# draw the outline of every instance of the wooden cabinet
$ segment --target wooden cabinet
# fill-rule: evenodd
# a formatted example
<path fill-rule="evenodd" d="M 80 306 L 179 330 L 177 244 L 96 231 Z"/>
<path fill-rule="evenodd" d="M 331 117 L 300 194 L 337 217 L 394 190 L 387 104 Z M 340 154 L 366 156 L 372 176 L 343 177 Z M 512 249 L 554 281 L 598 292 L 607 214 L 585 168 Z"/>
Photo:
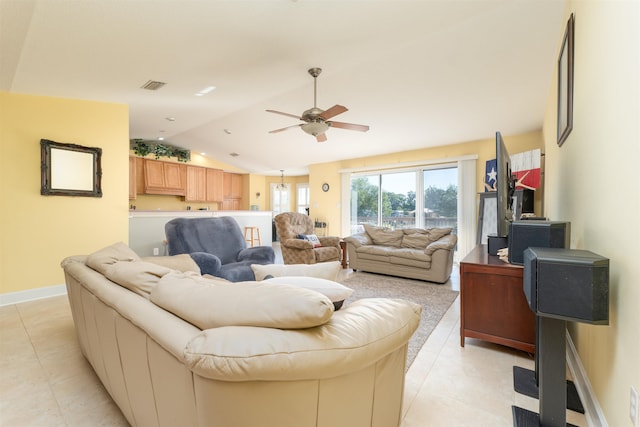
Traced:
<path fill-rule="evenodd" d="M 206 202 L 206 183 L 207 185 L 206 176 L 206 168 L 194 166 L 186 166 L 186 182 L 185 201 L 200 202 Z"/>
<path fill-rule="evenodd" d="M 222 170 L 207 168 L 206 171 L 206 200 L 212 202 L 223 202 L 224 198 L 223 189 L 223 179 L 224 173 Z"/>
<path fill-rule="evenodd" d="M 223 193 L 223 170 L 194 166 L 187 166 L 186 170 L 187 176 L 185 201 L 198 202 L 221 202 L 224 200 Z"/>
<path fill-rule="evenodd" d="M 242 193 L 243 179 L 242 175 L 233 173 L 226 173 L 225 171 L 223 178 L 223 193 L 224 197 L 223 206 L 223 210 L 237 210 L 241 209 L 242 199 Z"/>
<path fill-rule="evenodd" d="M 186 191 L 186 165 L 182 164 L 145 159 L 144 168 L 144 190 L 145 194 L 175 195 L 184 196 Z"/>
<path fill-rule="evenodd" d="M 523 267 L 502 262 L 497 256 L 489 256 L 486 245 L 479 245 L 460 262 L 460 273 L 461 321 L 460 326 L 461 346 L 464 346 L 466 337 L 476 338 L 522 350 L 531 353 L 535 353 L 535 314 L 529 309 L 523 289 Z"/>
<path fill-rule="evenodd" d="M 226 173 L 225 171 L 223 179 L 224 197 L 226 199 L 242 199 L 242 175 L 233 173 Z"/>

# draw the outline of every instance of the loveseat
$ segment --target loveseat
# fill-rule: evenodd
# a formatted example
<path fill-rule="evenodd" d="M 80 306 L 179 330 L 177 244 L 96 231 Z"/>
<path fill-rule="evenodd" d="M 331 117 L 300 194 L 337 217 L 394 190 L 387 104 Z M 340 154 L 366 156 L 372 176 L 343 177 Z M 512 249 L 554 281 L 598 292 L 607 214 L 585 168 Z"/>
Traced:
<path fill-rule="evenodd" d="M 454 252 L 457 241 L 457 235 L 451 234 L 452 228 L 411 228 L 394 230 L 370 225 L 364 225 L 364 231 L 345 238 L 347 249 L 349 267 L 355 270 L 377 273 L 416 279 L 439 283 L 445 283 L 452 273 Z"/>
<path fill-rule="evenodd" d="M 71 256 L 62 261 L 71 310 L 81 350 L 130 424 L 139 426 L 300 427 L 319 427 L 398 426 L 400 422 L 407 343 L 419 323 L 421 307 L 411 302 L 393 299 L 364 299 L 353 302 L 336 311 L 326 295 L 294 285 L 258 282 L 233 283 L 199 274 L 197 264 L 187 255 L 141 259 L 122 242 L 85 256 Z"/>

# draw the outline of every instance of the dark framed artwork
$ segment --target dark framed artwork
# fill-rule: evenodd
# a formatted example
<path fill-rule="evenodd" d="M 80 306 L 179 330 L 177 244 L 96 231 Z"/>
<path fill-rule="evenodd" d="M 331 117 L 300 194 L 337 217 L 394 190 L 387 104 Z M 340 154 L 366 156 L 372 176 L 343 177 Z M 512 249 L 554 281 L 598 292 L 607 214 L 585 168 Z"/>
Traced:
<path fill-rule="evenodd" d="M 61 143 L 43 139 L 39 142 L 41 146 L 41 195 L 79 196 L 92 197 L 102 197 L 101 180 L 102 175 L 101 164 L 102 148 L 89 147 L 73 144 Z"/>
<path fill-rule="evenodd" d="M 557 141 L 558 147 L 562 145 L 572 130 L 573 124 L 573 97 L 574 75 L 574 16 L 572 12 L 569 18 L 566 28 L 558 60 L 558 82 L 557 105 Z"/>

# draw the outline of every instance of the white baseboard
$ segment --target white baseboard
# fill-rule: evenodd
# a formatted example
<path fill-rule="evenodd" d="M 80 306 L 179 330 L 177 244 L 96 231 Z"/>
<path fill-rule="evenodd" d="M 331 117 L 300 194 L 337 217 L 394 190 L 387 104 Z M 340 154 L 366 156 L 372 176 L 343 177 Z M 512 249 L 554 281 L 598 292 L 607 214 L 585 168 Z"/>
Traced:
<path fill-rule="evenodd" d="M 566 352 L 567 364 L 573 377 L 573 381 L 575 385 L 585 410 L 586 419 L 590 427 L 608 427 L 608 424 L 594 393 L 587 375 L 568 331 L 566 332 L 567 340 L 567 345 Z"/>
<path fill-rule="evenodd" d="M 63 284 L 27 290 L 8 293 L 0 294 L 0 306 L 16 304 L 55 296 L 64 295 L 67 293 L 66 286 Z"/>

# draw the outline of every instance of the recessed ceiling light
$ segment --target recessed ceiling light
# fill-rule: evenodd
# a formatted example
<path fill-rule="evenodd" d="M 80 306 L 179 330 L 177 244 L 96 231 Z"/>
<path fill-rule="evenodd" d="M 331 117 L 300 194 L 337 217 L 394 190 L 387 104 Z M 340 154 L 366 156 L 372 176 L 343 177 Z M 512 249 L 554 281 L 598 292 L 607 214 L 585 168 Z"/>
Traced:
<path fill-rule="evenodd" d="M 166 117 L 165 119 L 168 121 L 172 122 L 176 120 L 175 117 Z"/>
<path fill-rule="evenodd" d="M 164 139 L 164 137 L 158 137 L 158 140 L 163 141 Z"/>
<path fill-rule="evenodd" d="M 204 156 L 207 154 L 204 152 L 200 152 L 200 155 Z"/>
<path fill-rule="evenodd" d="M 209 93 L 216 89 L 216 87 L 214 86 L 209 86 L 205 88 L 196 93 L 195 96 L 204 96 L 204 95 Z"/>
<path fill-rule="evenodd" d="M 224 133 L 228 134 L 228 135 L 232 133 L 229 129 L 224 129 L 224 131 L 223 129 Z"/>

